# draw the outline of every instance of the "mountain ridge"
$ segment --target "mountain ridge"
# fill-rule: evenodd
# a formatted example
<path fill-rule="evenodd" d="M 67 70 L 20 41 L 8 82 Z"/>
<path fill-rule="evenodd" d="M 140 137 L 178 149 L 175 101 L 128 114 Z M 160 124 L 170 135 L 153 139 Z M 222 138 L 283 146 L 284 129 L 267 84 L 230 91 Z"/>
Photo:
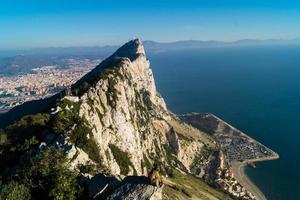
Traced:
<path fill-rule="evenodd" d="M 14 50 L 0 50 L 0 57 L 6 57 L 18 55 L 39 55 L 37 54 L 46 55 L 59 55 L 63 54 L 70 55 L 83 55 L 90 54 L 99 56 L 104 55 L 104 58 L 116 50 L 122 45 L 96 45 L 94 46 L 85 46 L 63 47 L 52 47 L 38 48 Z M 147 50 L 151 50 L 152 48 L 157 47 L 156 45 L 164 46 L 172 45 L 176 44 L 181 48 L 178 44 L 188 45 L 187 44 L 196 46 L 201 47 L 219 45 L 228 45 L 251 44 L 262 44 L 260 45 L 269 44 L 296 44 L 300 43 L 300 38 L 288 39 L 256 39 L 247 38 L 243 39 L 235 40 L 231 41 L 213 40 L 180 40 L 176 41 L 164 42 L 152 40 L 143 40 L 144 45 Z"/>

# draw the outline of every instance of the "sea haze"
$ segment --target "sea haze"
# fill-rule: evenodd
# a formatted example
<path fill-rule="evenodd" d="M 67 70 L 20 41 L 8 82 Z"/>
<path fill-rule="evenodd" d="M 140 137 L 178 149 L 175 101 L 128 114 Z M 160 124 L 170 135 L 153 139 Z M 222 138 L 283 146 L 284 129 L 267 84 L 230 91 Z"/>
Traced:
<path fill-rule="evenodd" d="M 183 50 L 177 50 L 155 53 L 148 52 L 148 56 L 151 62 L 158 89 L 165 99 L 169 109 L 177 113 L 198 112 L 212 112 L 280 154 L 280 160 L 258 163 L 256 169 L 247 168 L 247 172 L 251 178 L 265 194 L 268 199 L 275 200 L 295 200 L 300 195 L 300 191 L 296 188 L 300 179 L 299 161 L 300 128 L 299 124 L 300 120 L 300 45 L 280 45 L 276 46 L 226 47 Z"/>

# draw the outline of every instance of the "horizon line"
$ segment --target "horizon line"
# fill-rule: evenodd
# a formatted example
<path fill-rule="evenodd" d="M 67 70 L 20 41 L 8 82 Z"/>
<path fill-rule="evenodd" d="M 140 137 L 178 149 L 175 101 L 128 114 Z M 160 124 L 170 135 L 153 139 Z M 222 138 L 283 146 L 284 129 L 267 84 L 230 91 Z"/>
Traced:
<path fill-rule="evenodd" d="M 254 42 L 267 42 L 265 41 L 274 42 L 280 42 L 278 41 L 285 42 L 290 42 L 299 40 L 300 42 L 300 37 L 295 37 L 297 38 L 288 39 L 276 38 L 262 39 L 252 38 L 248 38 L 233 40 L 223 40 L 211 39 L 207 40 L 197 39 L 186 39 L 170 41 L 161 41 L 148 39 L 144 40 L 142 40 L 143 43 L 148 42 L 152 42 L 162 44 L 169 44 L 183 42 L 217 42 L 225 44 L 234 44 L 240 42 L 247 42 L 245 41 Z M 118 44 L 112 44 L 92 45 L 84 45 L 64 46 L 54 46 L 36 47 L 8 49 L 0 49 L 0 52 L 21 51 L 26 51 L 42 49 L 50 49 L 77 48 L 95 48 L 114 47 L 118 47 L 135 38 L 133 38 Z M 139 38 L 141 37 L 136 37 Z"/>

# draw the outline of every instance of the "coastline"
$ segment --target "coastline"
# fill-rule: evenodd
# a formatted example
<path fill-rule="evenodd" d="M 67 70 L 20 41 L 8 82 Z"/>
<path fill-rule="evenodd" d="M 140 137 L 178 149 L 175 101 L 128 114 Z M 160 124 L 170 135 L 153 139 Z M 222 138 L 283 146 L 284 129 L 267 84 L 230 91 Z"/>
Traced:
<path fill-rule="evenodd" d="M 0 115 L 5 113 L 9 111 L 11 108 L 0 108 Z"/>
<path fill-rule="evenodd" d="M 264 194 L 259 188 L 251 179 L 247 174 L 245 171 L 245 167 L 250 163 L 260 162 L 273 160 L 278 159 L 279 159 L 279 155 L 277 154 L 274 156 L 265 158 L 261 158 L 243 161 L 243 162 L 236 161 L 232 161 L 231 164 L 231 168 L 234 175 L 235 179 L 249 191 L 258 199 L 256 200 L 267 200 L 266 196 Z"/>
<path fill-rule="evenodd" d="M 279 159 L 279 155 L 275 152 L 261 143 L 251 137 L 243 132 L 237 129 L 225 121 L 212 114 L 211 114 L 214 118 L 218 120 L 222 123 L 225 124 L 231 128 L 231 129 L 239 131 L 239 133 L 245 137 L 246 137 L 251 141 L 261 145 L 273 154 L 272 156 L 263 157 L 251 159 L 247 159 L 243 161 L 239 161 L 235 160 L 230 161 L 232 171 L 236 180 L 255 196 L 257 200 L 267 200 L 266 196 L 264 194 L 259 188 L 251 179 L 247 174 L 245 171 L 245 167 L 250 164 L 254 164 L 257 162 L 261 162 L 274 160 Z"/>
<path fill-rule="evenodd" d="M 274 160 L 279 158 L 278 154 L 272 150 L 243 132 L 234 127 L 225 121 L 219 118 L 211 113 L 189 113 L 181 116 L 182 119 L 193 126 L 210 134 L 219 144 L 222 151 L 226 153 L 226 160 L 230 167 L 230 169 L 236 181 L 255 196 L 257 200 L 267 200 L 266 196 L 263 193 L 254 183 L 249 176 L 245 173 L 245 168 L 248 164 L 255 166 L 255 162 L 260 162 Z"/>

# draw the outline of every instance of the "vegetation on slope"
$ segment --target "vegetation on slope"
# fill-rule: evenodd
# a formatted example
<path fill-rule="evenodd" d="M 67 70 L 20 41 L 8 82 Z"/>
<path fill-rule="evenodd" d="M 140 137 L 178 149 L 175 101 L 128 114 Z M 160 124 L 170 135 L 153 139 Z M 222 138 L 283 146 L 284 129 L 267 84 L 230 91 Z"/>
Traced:
<path fill-rule="evenodd" d="M 60 200 L 67 199 L 71 200 L 76 199 L 80 196 L 82 190 L 77 180 L 77 174 L 69 170 L 68 164 L 68 160 L 63 152 L 60 150 L 52 148 L 48 148 L 43 151 L 39 153 L 37 151 L 35 156 L 27 155 L 23 158 L 21 163 L 22 167 L 20 171 L 18 171 L 18 176 L 14 178 L 16 180 L 4 180 L 2 184 L 0 185 L 1 197 L 0 199 L 18 199 L 23 200 L 31 198 L 34 199 L 49 199 Z"/>
<path fill-rule="evenodd" d="M 16 122 L 10 125 L 3 129 L 0 129 L 0 172 L 6 168 L 10 168 L 15 165 L 18 160 L 22 154 L 31 148 L 37 146 L 42 139 L 43 132 L 48 129 L 48 123 L 50 119 L 50 115 L 45 113 L 37 113 L 39 114 L 25 116 Z"/>
<path fill-rule="evenodd" d="M 115 62 L 110 63 L 106 62 L 107 66 L 104 67 L 106 68 L 102 68 L 99 66 L 97 67 L 80 80 L 76 84 L 72 86 L 72 93 L 76 95 L 77 96 L 81 96 L 87 92 L 89 88 L 94 87 L 95 87 L 99 80 L 104 80 L 108 79 L 112 80 L 118 77 L 120 77 L 122 81 L 124 77 L 119 73 L 117 69 L 120 67 L 120 63 L 113 63 Z"/>
<path fill-rule="evenodd" d="M 84 150 L 89 156 L 93 161 L 101 165 L 101 159 L 97 145 L 93 138 L 91 129 L 88 124 L 87 120 L 79 115 L 79 109 L 82 102 L 72 102 L 66 99 L 64 99 L 58 106 L 62 108 L 62 111 L 59 112 L 53 117 L 51 126 L 54 133 L 58 135 L 62 134 L 63 135 L 67 136 L 74 145 Z"/>
<path fill-rule="evenodd" d="M 180 172 L 174 169 L 170 175 L 170 177 L 165 180 L 166 184 L 163 190 L 163 199 L 166 200 L 181 200 L 192 199 L 211 200 L 215 199 L 224 200 L 229 200 L 233 199 L 231 198 L 227 195 L 211 187 L 201 180 L 189 174 L 185 175 Z"/>
<path fill-rule="evenodd" d="M 213 150 L 217 150 L 218 148 L 217 144 L 214 141 L 210 136 L 191 126 L 183 122 L 182 122 L 178 119 L 172 119 L 167 122 L 173 127 L 173 128 L 176 133 L 178 134 L 178 137 L 185 138 L 187 141 L 190 138 L 197 141 L 201 141 L 200 142 L 205 144 L 207 148 Z"/>
<path fill-rule="evenodd" d="M 23 184 L 21 184 L 15 181 L 11 181 L 6 184 L 0 184 L 0 199 L 3 200 L 27 200 L 31 198 L 30 189 Z"/>

